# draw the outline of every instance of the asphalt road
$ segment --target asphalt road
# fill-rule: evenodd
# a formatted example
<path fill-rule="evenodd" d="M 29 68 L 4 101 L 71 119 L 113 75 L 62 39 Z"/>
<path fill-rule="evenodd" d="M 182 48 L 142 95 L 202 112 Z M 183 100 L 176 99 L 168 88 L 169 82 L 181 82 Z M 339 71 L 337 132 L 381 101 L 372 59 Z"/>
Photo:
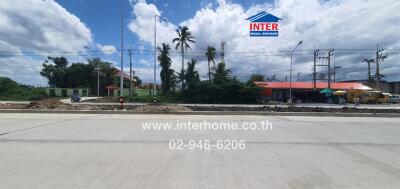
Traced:
<path fill-rule="evenodd" d="M 228 189 L 236 188 L 307 189 L 340 188 L 381 189 L 385 188 L 394 189 L 400 188 L 400 118 L 315 117 L 217 116 L 147 115 L 120 115 L 28 114 L 0 114 L 0 188 L 35 188 L 39 189 L 74 188 L 91 188 L 96 189 L 107 188 L 169 188 L 173 189 L 204 188 Z M 145 131 L 140 124 L 155 122 L 175 122 L 175 120 L 197 122 L 225 122 L 241 124 L 247 122 L 257 123 L 267 120 L 273 125 L 272 130 L 179 130 Z M 246 141 L 246 148 L 242 150 L 196 149 L 170 150 L 168 141 L 178 139 L 186 141 L 208 139 L 214 142 L 221 139 L 240 139 Z"/>

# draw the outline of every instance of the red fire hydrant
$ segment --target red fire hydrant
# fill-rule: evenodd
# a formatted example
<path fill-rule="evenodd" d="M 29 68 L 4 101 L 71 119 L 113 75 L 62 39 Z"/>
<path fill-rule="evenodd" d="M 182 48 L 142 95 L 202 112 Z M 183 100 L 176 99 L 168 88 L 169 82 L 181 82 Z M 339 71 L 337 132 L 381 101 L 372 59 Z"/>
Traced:
<path fill-rule="evenodd" d="M 122 111 L 123 109 L 124 99 L 125 98 L 121 96 L 120 98 L 119 96 L 120 108 Z"/>

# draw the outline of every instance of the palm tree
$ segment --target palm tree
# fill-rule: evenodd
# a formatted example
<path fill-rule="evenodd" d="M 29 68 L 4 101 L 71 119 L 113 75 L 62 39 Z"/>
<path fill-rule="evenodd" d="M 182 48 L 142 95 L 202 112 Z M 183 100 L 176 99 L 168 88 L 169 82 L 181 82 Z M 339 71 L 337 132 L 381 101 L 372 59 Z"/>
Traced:
<path fill-rule="evenodd" d="M 186 81 L 185 83 L 185 87 L 186 85 L 188 89 L 192 89 L 195 85 L 195 84 L 200 82 L 200 80 L 199 73 L 195 70 L 195 66 L 197 61 L 195 59 L 191 59 L 190 63 L 189 61 L 188 64 L 187 69 L 184 76 Z"/>
<path fill-rule="evenodd" d="M 189 44 L 188 43 L 188 42 L 195 43 L 194 38 L 189 30 L 190 29 L 186 26 L 182 26 L 184 27 L 180 27 L 176 30 L 178 37 L 174 38 L 172 42 L 174 43 L 177 42 L 175 49 L 177 50 L 180 49 L 182 57 L 182 66 L 181 75 L 183 75 L 184 71 L 184 54 L 185 50 L 190 49 L 191 49 Z M 182 90 L 184 86 L 183 85 L 184 81 L 182 79 Z"/>
<path fill-rule="evenodd" d="M 211 83 L 211 69 L 210 64 L 211 60 L 213 62 L 213 66 L 215 67 L 215 63 L 214 59 L 216 54 L 216 49 L 214 47 L 208 46 L 207 48 L 207 52 L 204 54 L 207 56 L 208 62 L 208 69 L 209 83 Z"/>
<path fill-rule="evenodd" d="M 160 63 L 160 65 L 162 69 L 160 73 L 160 77 L 162 82 L 162 91 L 163 93 L 167 93 L 173 86 L 174 85 L 173 83 L 175 82 L 173 77 L 174 73 L 173 69 L 170 69 L 171 65 L 171 59 L 169 56 L 170 47 L 168 44 L 162 43 L 162 47 L 157 47 L 157 48 L 160 53 L 157 58 Z"/>
<path fill-rule="evenodd" d="M 214 78 L 213 77 L 214 83 L 222 83 L 230 79 L 230 70 L 228 69 L 226 69 L 225 64 L 222 62 L 218 64 L 217 67 L 215 67 L 213 68 L 214 72 L 212 73 Z"/>

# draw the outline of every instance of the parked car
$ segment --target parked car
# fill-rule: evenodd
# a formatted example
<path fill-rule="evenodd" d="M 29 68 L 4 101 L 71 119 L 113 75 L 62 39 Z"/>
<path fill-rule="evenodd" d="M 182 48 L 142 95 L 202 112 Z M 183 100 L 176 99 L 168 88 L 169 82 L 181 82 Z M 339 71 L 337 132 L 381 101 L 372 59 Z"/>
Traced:
<path fill-rule="evenodd" d="M 393 95 L 389 97 L 389 103 L 400 103 L 400 95 Z"/>
<path fill-rule="evenodd" d="M 71 97 L 71 103 L 80 102 L 81 101 L 81 97 L 77 94 L 72 94 Z"/>

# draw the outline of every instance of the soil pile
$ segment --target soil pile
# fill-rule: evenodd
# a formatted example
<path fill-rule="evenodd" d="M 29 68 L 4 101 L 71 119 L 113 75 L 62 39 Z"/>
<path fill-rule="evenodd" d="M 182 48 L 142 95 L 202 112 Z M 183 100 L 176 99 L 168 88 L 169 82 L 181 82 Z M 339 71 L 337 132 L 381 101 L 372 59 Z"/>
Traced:
<path fill-rule="evenodd" d="M 26 108 L 31 109 L 49 109 L 64 110 L 68 110 L 75 109 L 77 108 L 69 104 L 66 104 L 62 102 L 57 99 L 53 99 L 49 98 L 51 99 L 46 99 L 39 101 L 35 101 L 31 102 L 29 106 Z"/>
<path fill-rule="evenodd" d="M 179 112 L 192 111 L 190 108 L 186 107 L 184 107 L 176 105 L 160 105 L 148 104 L 150 105 L 141 106 L 131 109 L 135 111 L 146 112 Z"/>

